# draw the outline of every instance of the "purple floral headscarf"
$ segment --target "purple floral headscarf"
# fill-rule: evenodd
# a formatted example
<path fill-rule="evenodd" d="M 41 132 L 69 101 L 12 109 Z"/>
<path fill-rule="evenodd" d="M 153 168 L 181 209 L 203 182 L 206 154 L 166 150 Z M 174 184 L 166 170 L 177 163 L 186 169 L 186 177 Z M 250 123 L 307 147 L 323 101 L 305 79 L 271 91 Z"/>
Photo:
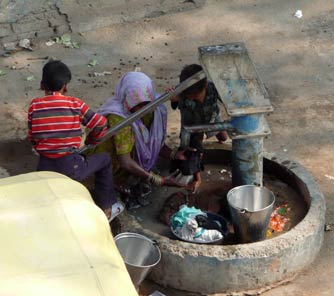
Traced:
<path fill-rule="evenodd" d="M 115 96 L 107 100 L 106 103 L 99 108 L 98 113 L 99 113 L 106 117 L 111 114 L 119 115 L 124 118 L 128 118 L 131 114 L 130 110 L 139 104 L 145 102 L 152 102 L 156 97 L 153 82 L 148 76 L 141 72 L 128 72 L 121 78 L 116 87 Z M 137 156 L 140 166 L 147 170 L 151 170 L 154 165 L 155 164 L 165 140 L 167 120 L 167 111 L 165 105 L 161 105 L 155 109 L 153 121 L 149 129 L 144 125 L 140 118 L 131 124 L 135 134 L 136 140 L 135 147 L 136 145 Z"/>

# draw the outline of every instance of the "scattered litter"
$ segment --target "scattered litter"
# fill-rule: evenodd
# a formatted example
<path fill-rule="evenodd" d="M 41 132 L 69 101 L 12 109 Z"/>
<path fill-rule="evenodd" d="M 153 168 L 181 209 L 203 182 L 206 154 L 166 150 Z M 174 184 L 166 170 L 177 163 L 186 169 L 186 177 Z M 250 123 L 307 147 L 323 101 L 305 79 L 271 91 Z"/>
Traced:
<path fill-rule="evenodd" d="M 37 57 L 27 58 L 27 60 L 46 60 L 50 57 L 48 56 L 44 56 L 46 57 Z"/>
<path fill-rule="evenodd" d="M 333 231 L 334 229 L 334 224 L 332 223 L 328 224 L 325 224 L 324 230 L 327 232 L 329 231 Z"/>
<path fill-rule="evenodd" d="M 139 222 L 142 222 L 143 220 L 144 219 L 140 217 L 136 217 Z"/>
<path fill-rule="evenodd" d="M 26 77 L 26 81 L 31 81 L 35 80 L 35 79 L 34 75 L 29 75 L 31 76 Z"/>
<path fill-rule="evenodd" d="M 45 46 L 51 46 L 57 43 L 55 42 L 57 41 L 52 40 L 48 40 L 45 44 L 47 45 Z"/>
<path fill-rule="evenodd" d="M 94 75 L 95 77 L 99 77 L 108 75 L 112 75 L 112 72 L 108 71 L 104 71 L 102 72 L 94 72 Z"/>
<path fill-rule="evenodd" d="M 294 15 L 294 16 L 298 18 L 302 18 L 303 16 L 303 14 L 301 10 L 297 10 Z"/>
<path fill-rule="evenodd" d="M 137 72 L 141 72 L 141 67 L 135 67 L 134 71 Z"/>
<path fill-rule="evenodd" d="M 222 174 L 227 172 L 227 170 L 223 169 L 219 172 Z"/>
<path fill-rule="evenodd" d="M 25 68 L 25 66 L 18 67 L 14 65 L 9 68 L 12 70 L 21 70 Z"/>
<path fill-rule="evenodd" d="M 11 56 L 11 52 L 7 52 L 9 51 L 1 53 L 1 56 L 4 57 L 10 57 Z"/>
<path fill-rule="evenodd" d="M 334 177 L 330 175 L 325 174 L 324 176 L 329 179 L 332 180 L 334 180 Z"/>
<path fill-rule="evenodd" d="M 88 62 L 88 66 L 92 67 L 97 65 L 98 63 L 99 62 L 95 59 L 93 59 Z"/>
<path fill-rule="evenodd" d="M 19 41 L 19 46 L 22 48 L 26 49 L 30 51 L 34 51 L 33 50 L 31 46 L 31 43 L 29 39 L 23 39 Z"/>
<path fill-rule="evenodd" d="M 14 42 L 10 42 L 8 43 L 4 43 L 3 48 L 4 46 L 5 51 L 10 51 L 8 52 L 12 51 L 14 51 L 18 48 L 16 48 L 16 43 Z"/>
<path fill-rule="evenodd" d="M 289 205 L 286 203 L 275 208 L 275 209 L 271 215 L 269 225 L 270 230 L 273 232 L 280 232 L 284 231 L 285 226 L 287 222 L 289 222 L 290 219 L 285 216 L 290 212 L 291 208 L 287 206 Z"/>
<path fill-rule="evenodd" d="M 29 39 L 21 39 L 18 44 L 15 42 L 4 43 L 3 46 L 5 53 L 1 55 L 4 56 L 8 56 L 18 50 L 17 46 L 21 47 L 20 48 L 19 50 L 26 49 L 30 51 L 33 51 L 31 44 Z"/>
<path fill-rule="evenodd" d="M 211 175 L 211 171 L 209 169 L 207 172 L 208 175 Z"/>
<path fill-rule="evenodd" d="M 72 40 L 71 36 L 69 34 L 65 33 L 60 37 L 56 37 L 55 43 L 56 42 L 57 44 L 61 44 L 65 46 L 65 47 L 74 48 L 79 48 L 80 46 L 81 45 L 77 42 Z"/>
<path fill-rule="evenodd" d="M 285 148 L 282 150 L 285 152 L 289 151 Z"/>
<path fill-rule="evenodd" d="M 0 69 L 0 76 L 3 76 L 7 74 L 6 72 Z"/>

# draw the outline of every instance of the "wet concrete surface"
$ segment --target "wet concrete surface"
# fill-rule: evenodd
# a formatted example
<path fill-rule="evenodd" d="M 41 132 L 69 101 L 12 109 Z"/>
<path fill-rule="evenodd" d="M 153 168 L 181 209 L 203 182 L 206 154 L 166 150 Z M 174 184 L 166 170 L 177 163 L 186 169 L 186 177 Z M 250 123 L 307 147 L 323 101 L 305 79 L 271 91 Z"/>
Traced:
<path fill-rule="evenodd" d="M 143 227 L 166 237 L 175 239 L 170 229 L 170 226 L 163 223 L 160 216 L 163 209 L 167 207 L 166 201 L 169 197 L 177 192 L 181 192 L 188 195 L 185 201 L 189 207 L 195 206 L 197 208 L 202 210 L 220 214 L 228 220 L 231 225 L 232 223 L 227 200 L 227 193 L 232 188 L 231 175 L 231 167 L 206 164 L 204 173 L 202 172 L 203 183 L 199 191 L 194 195 L 190 195 L 185 190 L 181 190 L 169 188 L 156 188 L 152 193 L 150 205 L 129 211 L 129 214 L 134 216 Z M 293 188 L 272 175 L 264 175 L 264 186 L 274 193 L 275 197 L 274 209 L 283 205 L 287 205 L 288 211 L 285 216 L 288 220 L 282 232 L 268 231 L 268 239 L 278 236 L 288 231 L 299 223 L 305 216 L 308 210 L 306 202 L 300 194 Z M 234 235 L 232 225 L 230 228 L 232 232 L 229 238 L 224 240 L 223 244 L 234 244 L 238 242 Z M 182 204 L 183 199 L 178 196 L 176 200 L 180 199 L 180 204 Z"/>

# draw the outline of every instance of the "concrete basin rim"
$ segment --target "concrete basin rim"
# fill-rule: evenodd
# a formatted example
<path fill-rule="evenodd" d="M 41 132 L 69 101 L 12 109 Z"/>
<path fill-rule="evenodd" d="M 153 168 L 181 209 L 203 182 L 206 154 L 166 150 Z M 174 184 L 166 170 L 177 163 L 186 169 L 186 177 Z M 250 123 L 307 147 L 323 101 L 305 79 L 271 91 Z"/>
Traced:
<path fill-rule="evenodd" d="M 243 252 L 247 252 L 247 258 L 252 257 L 252 254 L 257 257 L 262 254 L 265 248 L 264 257 L 273 256 L 281 253 L 287 245 L 288 241 L 288 247 L 294 247 L 320 231 L 323 231 L 325 222 L 325 199 L 310 173 L 301 165 L 295 161 L 291 162 L 294 167 L 291 169 L 281 163 L 287 161 L 287 159 L 280 159 L 275 156 L 275 160 L 272 160 L 274 154 L 270 153 L 270 158 L 265 154 L 266 160 L 277 163 L 284 166 L 305 184 L 310 198 L 310 206 L 306 215 L 297 225 L 287 232 L 274 238 L 252 243 L 245 244 L 223 245 L 216 245 L 194 244 L 191 253 L 196 250 L 201 253 L 206 252 L 206 257 L 216 257 L 221 250 L 224 254 L 224 257 L 235 256 L 238 252 L 238 258 L 242 257 Z M 158 245 L 163 249 L 167 249 L 171 252 L 174 247 L 179 252 L 183 249 L 185 253 L 189 252 L 189 243 L 170 239 L 164 236 L 160 235 L 142 227 L 135 217 L 130 215 L 126 215 L 131 221 L 132 226 L 137 231 L 149 237 L 158 241 Z"/>

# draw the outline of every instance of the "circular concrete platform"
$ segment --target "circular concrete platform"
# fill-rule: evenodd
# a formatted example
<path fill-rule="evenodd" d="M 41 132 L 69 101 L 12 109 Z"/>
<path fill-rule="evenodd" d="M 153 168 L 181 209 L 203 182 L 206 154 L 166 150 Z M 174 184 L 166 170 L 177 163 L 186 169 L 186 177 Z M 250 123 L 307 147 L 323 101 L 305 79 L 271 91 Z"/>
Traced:
<path fill-rule="evenodd" d="M 311 264 L 316 257 L 321 247 L 323 240 L 323 232 L 325 220 L 325 200 L 316 183 L 308 171 L 300 165 L 292 161 L 279 159 L 271 155 L 265 155 L 264 162 L 264 173 L 272 175 L 295 189 L 304 201 L 308 209 L 306 215 L 300 222 L 287 232 L 276 237 L 259 242 L 247 244 L 223 245 L 200 245 L 187 243 L 172 239 L 165 235 L 159 234 L 146 227 L 132 215 L 126 214 L 121 216 L 121 222 L 123 226 L 123 231 L 137 232 L 157 241 L 162 253 L 162 260 L 153 270 L 150 276 L 152 280 L 159 284 L 177 289 L 205 294 L 233 292 L 258 289 L 278 283 L 292 277 L 305 267 Z M 230 151 L 222 150 L 207 150 L 206 157 L 206 162 L 225 163 L 230 159 Z"/>

